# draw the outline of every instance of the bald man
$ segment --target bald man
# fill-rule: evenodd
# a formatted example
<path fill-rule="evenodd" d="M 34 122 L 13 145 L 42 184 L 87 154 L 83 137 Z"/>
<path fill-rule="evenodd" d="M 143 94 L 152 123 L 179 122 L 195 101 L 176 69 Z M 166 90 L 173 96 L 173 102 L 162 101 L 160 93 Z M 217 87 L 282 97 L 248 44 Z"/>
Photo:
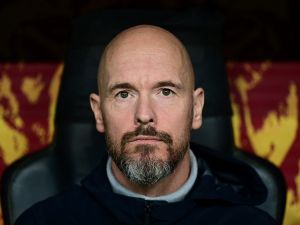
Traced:
<path fill-rule="evenodd" d="M 199 128 L 202 123 L 202 111 L 204 103 L 204 91 L 200 88 L 195 88 L 194 74 L 190 58 L 182 43 L 171 33 L 159 27 L 143 25 L 130 28 L 117 35 L 109 44 L 102 55 L 98 73 L 99 93 L 90 94 L 90 103 L 95 117 L 96 129 L 106 137 L 108 157 L 103 164 L 83 180 L 81 184 L 64 193 L 37 204 L 22 215 L 17 221 L 17 225 L 37 224 L 41 225 L 74 224 L 108 224 L 181 224 L 238 225 L 257 224 L 262 225 L 277 224 L 268 214 L 254 207 L 265 198 L 265 189 L 255 172 L 245 165 L 230 158 L 222 158 L 213 155 L 211 151 L 199 146 L 194 149 L 190 148 L 190 130 Z"/>

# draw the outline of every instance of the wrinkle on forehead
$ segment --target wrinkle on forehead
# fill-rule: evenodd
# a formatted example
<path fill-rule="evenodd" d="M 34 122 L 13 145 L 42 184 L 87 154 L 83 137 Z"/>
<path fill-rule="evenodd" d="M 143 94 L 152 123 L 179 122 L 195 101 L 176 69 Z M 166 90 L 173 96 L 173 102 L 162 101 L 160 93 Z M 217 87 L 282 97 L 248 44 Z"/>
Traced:
<path fill-rule="evenodd" d="M 110 75 L 110 70 L 114 65 L 114 63 L 120 63 L 132 60 L 134 62 L 135 59 L 127 56 L 130 51 L 131 55 L 147 57 L 147 55 L 156 54 L 159 52 L 161 57 L 169 57 L 169 60 L 173 65 L 178 67 L 180 71 L 177 72 L 183 76 L 183 78 L 193 90 L 194 86 L 194 76 L 192 67 L 189 56 L 181 42 L 171 33 L 159 27 L 148 25 L 142 25 L 133 27 L 126 30 L 117 35 L 108 45 L 104 51 L 101 60 L 98 75 L 98 83 L 101 93 L 107 83 L 108 78 Z"/>

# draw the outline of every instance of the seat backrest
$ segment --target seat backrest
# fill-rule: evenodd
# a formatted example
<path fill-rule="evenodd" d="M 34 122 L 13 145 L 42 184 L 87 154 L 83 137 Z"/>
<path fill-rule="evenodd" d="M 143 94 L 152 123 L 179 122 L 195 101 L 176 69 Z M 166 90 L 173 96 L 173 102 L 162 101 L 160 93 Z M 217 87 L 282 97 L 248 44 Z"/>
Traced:
<path fill-rule="evenodd" d="M 193 10 L 181 13 L 169 11 L 142 11 L 138 10 L 130 11 L 104 11 L 80 18 L 74 22 L 73 33 L 70 49 L 65 62 L 65 69 L 60 90 L 56 118 L 56 128 L 55 141 L 45 149 L 37 153 L 25 157 L 8 168 L 2 179 L 2 205 L 5 224 L 11 225 L 22 212 L 33 204 L 63 190 L 71 184 L 76 183 L 87 174 L 98 164 L 105 152 L 105 142 L 103 136 L 96 132 L 93 116 L 88 101 L 91 91 L 97 92 L 97 85 L 96 76 L 99 59 L 104 47 L 111 38 L 122 29 L 136 24 L 147 23 L 159 25 L 168 29 L 180 38 L 186 46 L 191 56 L 196 76 L 196 84 L 204 88 L 206 97 L 205 104 L 203 124 L 202 128 L 192 132 L 191 141 L 210 147 L 223 154 L 234 155 L 248 162 L 248 155 L 241 157 L 233 149 L 233 134 L 231 124 L 231 110 L 226 76 L 223 57 L 221 52 L 222 18 L 216 13 L 208 9 L 193 9 Z M 256 156 L 251 156 L 254 165 L 260 164 L 258 169 L 264 180 L 272 179 L 272 183 L 276 188 L 270 187 L 271 193 L 263 208 L 279 221 L 281 221 L 284 209 L 285 191 L 278 169 L 271 167 L 276 176 L 269 176 L 269 169 L 263 165 L 266 161 L 259 159 L 262 163 L 257 163 Z M 280 202 L 275 197 L 270 202 L 270 197 L 280 195 Z"/>

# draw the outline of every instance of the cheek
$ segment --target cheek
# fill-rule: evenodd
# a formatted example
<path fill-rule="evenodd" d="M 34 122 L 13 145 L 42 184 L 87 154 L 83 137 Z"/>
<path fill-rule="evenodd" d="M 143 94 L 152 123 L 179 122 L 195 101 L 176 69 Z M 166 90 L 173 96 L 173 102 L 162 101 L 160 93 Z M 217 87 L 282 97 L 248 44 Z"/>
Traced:
<path fill-rule="evenodd" d="M 160 129 L 170 133 L 170 134 L 174 133 L 179 134 L 175 136 L 179 136 L 183 134 L 181 133 L 185 133 L 191 129 L 192 113 L 192 108 L 191 103 L 187 102 L 182 102 L 182 104 L 178 103 L 168 107 L 159 107 L 161 108 L 157 111 L 158 119 L 158 129 Z"/>
<path fill-rule="evenodd" d="M 111 106 L 109 107 L 104 108 L 103 112 L 104 125 L 105 133 L 110 136 L 111 139 L 117 141 L 121 139 L 124 133 L 129 132 L 127 131 L 132 131 L 132 126 L 133 114 L 128 107 L 120 107 L 114 107 L 113 105 L 109 105 Z"/>

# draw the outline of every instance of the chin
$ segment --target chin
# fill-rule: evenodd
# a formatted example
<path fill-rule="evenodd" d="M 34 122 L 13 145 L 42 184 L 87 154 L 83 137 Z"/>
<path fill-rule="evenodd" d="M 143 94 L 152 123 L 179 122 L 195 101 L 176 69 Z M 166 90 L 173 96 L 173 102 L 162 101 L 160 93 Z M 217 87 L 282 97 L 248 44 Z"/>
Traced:
<path fill-rule="evenodd" d="M 152 159 L 156 159 L 163 160 L 163 161 L 169 158 L 169 154 L 166 148 L 163 148 L 157 145 L 149 144 L 140 144 L 133 147 L 135 148 L 131 151 L 128 151 L 133 153 L 133 156 L 134 158 L 143 159 L 147 158 Z"/>

